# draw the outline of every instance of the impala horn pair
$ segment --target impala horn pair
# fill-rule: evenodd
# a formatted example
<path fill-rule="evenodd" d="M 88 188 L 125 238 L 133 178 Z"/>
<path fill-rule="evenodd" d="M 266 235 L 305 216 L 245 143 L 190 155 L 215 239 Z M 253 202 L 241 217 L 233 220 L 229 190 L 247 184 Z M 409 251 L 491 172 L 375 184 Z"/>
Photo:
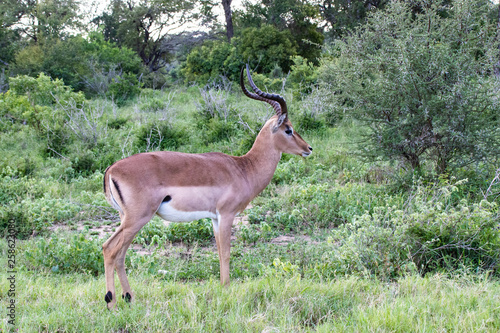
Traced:
<path fill-rule="evenodd" d="M 266 93 L 260 90 L 255 84 L 252 79 L 250 73 L 249 66 L 250 65 L 246 64 L 246 69 L 247 77 L 251 87 L 256 94 L 252 93 L 247 90 L 244 84 L 244 74 L 245 68 L 242 68 L 240 75 L 240 84 L 244 94 L 250 98 L 257 100 L 266 102 L 270 104 L 273 108 L 278 116 L 278 120 L 276 128 L 280 127 L 287 118 L 288 116 L 287 107 L 285 99 L 281 96 L 277 94 L 272 94 Z"/>

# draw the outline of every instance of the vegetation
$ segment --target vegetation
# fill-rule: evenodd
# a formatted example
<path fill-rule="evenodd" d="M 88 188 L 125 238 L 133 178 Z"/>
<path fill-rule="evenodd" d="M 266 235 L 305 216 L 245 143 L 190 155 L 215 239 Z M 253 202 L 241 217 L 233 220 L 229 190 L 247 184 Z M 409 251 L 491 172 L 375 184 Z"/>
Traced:
<path fill-rule="evenodd" d="M 96 29 L 75 36 L 85 18 L 76 16 L 75 3 L 6 1 L 0 5 L 0 183 L 0 264 L 7 268 L 10 226 L 16 227 L 16 321 L 14 327 L 2 316 L 0 330 L 39 331 L 317 331 L 322 332 L 399 331 L 436 331 L 495 332 L 500 330 L 499 268 L 500 258 L 500 147 L 498 91 L 498 7 L 487 1 L 353 1 L 349 8 L 344 1 L 265 1 L 249 2 L 233 11 L 234 34 L 229 40 L 212 16 L 213 2 L 154 1 L 149 3 L 116 1 L 98 17 L 91 17 Z M 294 127 L 315 150 L 308 159 L 284 155 L 270 184 L 242 215 L 233 228 L 231 256 L 231 287 L 218 286 L 219 263 L 210 220 L 168 224 L 156 217 L 135 237 L 125 263 L 137 298 L 132 307 L 119 300 L 116 312 L 105 312 L 102 244 L 118 226 L 118 214 L 106 202 L 102 189 L 103 171 L 113 162 L 136 153 L 159 150 L 172 150 L 194 153 L 217 151 L 240 156 L 249 150 L 261 126 L 272 112 L 269 107 L 244 97 L 236 80 L 243 63 L 251 63 L 256 85 L 285 96 Z M 154 30 L 199 18 L 211 31 L 153 35 Z M 5 309 L 10 301 L 8 273 L 1 271 L 0 305 Z M 148 15 L 150 8 L 160 8 L 161 15 Z M 331 8 L 344 8 L 335 16 Z"/>

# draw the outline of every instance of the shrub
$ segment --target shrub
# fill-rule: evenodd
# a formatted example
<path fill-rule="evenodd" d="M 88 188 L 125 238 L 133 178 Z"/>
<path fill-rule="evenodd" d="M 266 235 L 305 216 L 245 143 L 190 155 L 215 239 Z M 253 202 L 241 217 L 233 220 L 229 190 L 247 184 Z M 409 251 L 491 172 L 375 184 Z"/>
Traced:
<path fill-rule="evenodd" d="M 65 199 L 55 199 L 48 197 L 43 197 L 34 200 L 30 198 L 19 200 L 20 201 L 12 200 L 8 201 L 6 205 L 0 205 L 0 231 L 5 234 L 8 224 L 13 222 L 16 225 L 18 238 L 24 239 L 34 234 L 43 234 L 47 232 L 49 226 L 59 221 L 66 221 L 76 216 L 81 208 Z"/>
<path fill-rule="evenodd" d="M 205 244 L 213 239 L 213 233 L 212 224 L 210 219 L 204 219 L 190 222 L 178 223 L 171 223 L 167 226 L 165 226 L 162 220 L 154 219 L 143 227 L 134 240 L 134 242 L 146 245 L 161 245 L 168 241 L 169 242 L 182 242 L 187 244 L 200 243 Z"/>
<path fill-rule="evenodd" d="M 139 151 L 143 152 L 161 150 L 176 149 L 186 141 L 186 134 L 182 129 L 175 127 L 169 123 L 164 121 L 165 122 L 149 122 L 141 126 L 138 130 L 136 136 L 136 146 Z"/>
<path fill-rule="evenodd" d="M 126 73 L 120 76 L 117 76 L 112 79 L 106 94 L 106 96 L 110 97 L 116 103 L 120 106 L 124 104 L 127 100 L 131 99 L 139 94 L 141 85 L 135 74 L 130 73 Z"/>
<path fill-rule="evenodd" d="M 410 2 L 391 2 L 385 11 L 378 11 L 369 17 L 367 22 L 344 40 L 337 40 L 331 48 L 336 57 L 325 62 L 322 68 L 321 81 L 331 86 L 327 88 L 333 97 L 339 117 L 346 111 L 355 118 L 366 123 L 372 132 L 365 137 L 362 149 L 367 156 L 373 159 L 383 157 L 387 159 L 402 158 L 413 168 L 421 168 L 425 161 L 430 161 L 438 174 L 444 174 L 455 168 L 475 162 L 479 163 L 489 156 L 498 156 L 500 152 L 500 135 L 498 123 L 498 83 L 491 76 L 498 57 L 489 52 L 498 53 L 496 34 L 496 23 L 485 19 L 492 4 L 488 1 L 455 0 L 446 12 L 437 3 L 428 6 L 424 1 L 417 1 L 412 5 L 421 4 L 421 12 L 413 14 Z"/>
<path fill-rule="evenodd" d="M 104 273 L 104 261 L 102 253 L 102 240 L 99 239 L 86 233 L 80 233 L 69 236 L 65 236 L 54 233 L 50 239 L 40 238 L 33 241 L 23 243 L 22 248 L 25 252 L 27 264 L 30 269 L 41 270 L 56 273 L 72 274 L 77 273 L 89 274 L 96 276 Z M 130 266 L 130 259 L 126 258 L 126 263 Z"/>
<path fill-rule="evenodd" d="M 212 41 L 208 40 L 202 45 L 193 49 L 188 55 L 184 64 L 182 65 L 181 72 L 186 81 L 196 81 L 200 83 L 205 84 L 214 79 L 222 75 L 228 77 L 233 80 L 237 80 L 239 76 L 240 70 L 243 62 L 238 54 L 234 43 L 230 44 L 224 41 Z"/>
<path fill-rule="evenodd" d="M 470 204 L 465 199 L 455 206 L 451 201 L 452 194 L 459 189 L 460 182 L 453 185 L 447 184 L 437 187 L 415 186 L 408 200 L 404 205 L 386 205 L 375 208 L 372 213 L 367 212 L 356 216 L 349 222 L 332 231 L 330 241 L 333 249 L 323 255 L 321 267 L 332 274 L 353 274 L 374 275 L 387 279 L 393 278 L 408 272 L 418 272 L 422 273 L 456 269 L 462 267 L 469 267 L 473 269 L 497 270 L 500 260 L 498 249 L 500 245 L 500 233 L 498 229 L 498 209 L 496 205 L 485 201 L 478 204 Z"/>

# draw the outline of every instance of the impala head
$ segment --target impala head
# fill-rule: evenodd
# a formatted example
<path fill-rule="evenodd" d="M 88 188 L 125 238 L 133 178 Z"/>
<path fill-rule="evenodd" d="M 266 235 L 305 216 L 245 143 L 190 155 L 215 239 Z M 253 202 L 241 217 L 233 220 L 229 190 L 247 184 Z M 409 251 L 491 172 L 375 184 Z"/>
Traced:
<path fill-rule="evenodd" d="M 305 157 L 310 155 L 313 149 L 306 143 L 298 133 L 296 133 L 288 117 L 287 105 L 285 100 L 282 96 L 275 94 L 271 94 L 263 92 L 255 85 L 251 77 L 248 64 L 246 66 L 247 77 L 251 87 L 255 93 L 252 93 L 247 90 L 244 84 L 244 74 L 245 68 L 242 68 L 240 76 L 240 84 L 244 94 L 250 98 L 268 103 L 274 108 L 276 115 L 270 118 L 263 127 L 262 131 L 270 130 L 271 134 L 271 142 L 278 151 L 285 153 L 293 154 Z"/>

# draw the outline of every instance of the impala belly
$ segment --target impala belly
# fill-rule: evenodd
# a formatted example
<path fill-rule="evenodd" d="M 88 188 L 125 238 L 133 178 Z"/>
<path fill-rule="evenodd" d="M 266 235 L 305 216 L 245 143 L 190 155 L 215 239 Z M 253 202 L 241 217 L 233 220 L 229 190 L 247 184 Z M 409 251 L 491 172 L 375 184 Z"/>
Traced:
<path fill-rule="evenodd" d="M 211 208 L 215 206 L 214 194 L 218 191 L 211 190 L 205 187 L 169 187 L 171 195 L 167 195 L 164 200 L 160 205 L 156 213 L 158 215 L 164 219 L 171 222 L 187 222 L 207 218 L 216 219 L 217 217 L 216 213 L 211 211 Z"/>
<path fill-rule="evenodd" d="M 209 211 L 181 211 L 174 208 L 169 202 L 164 202 L 166 203 L 162 203 L 156 213 L 158 215 L 162 218 L 167 221 L 174 222 L 187 222 L 197 220 L 204 218 L 209 218 L 216 219 L 217 215 Z"/>

